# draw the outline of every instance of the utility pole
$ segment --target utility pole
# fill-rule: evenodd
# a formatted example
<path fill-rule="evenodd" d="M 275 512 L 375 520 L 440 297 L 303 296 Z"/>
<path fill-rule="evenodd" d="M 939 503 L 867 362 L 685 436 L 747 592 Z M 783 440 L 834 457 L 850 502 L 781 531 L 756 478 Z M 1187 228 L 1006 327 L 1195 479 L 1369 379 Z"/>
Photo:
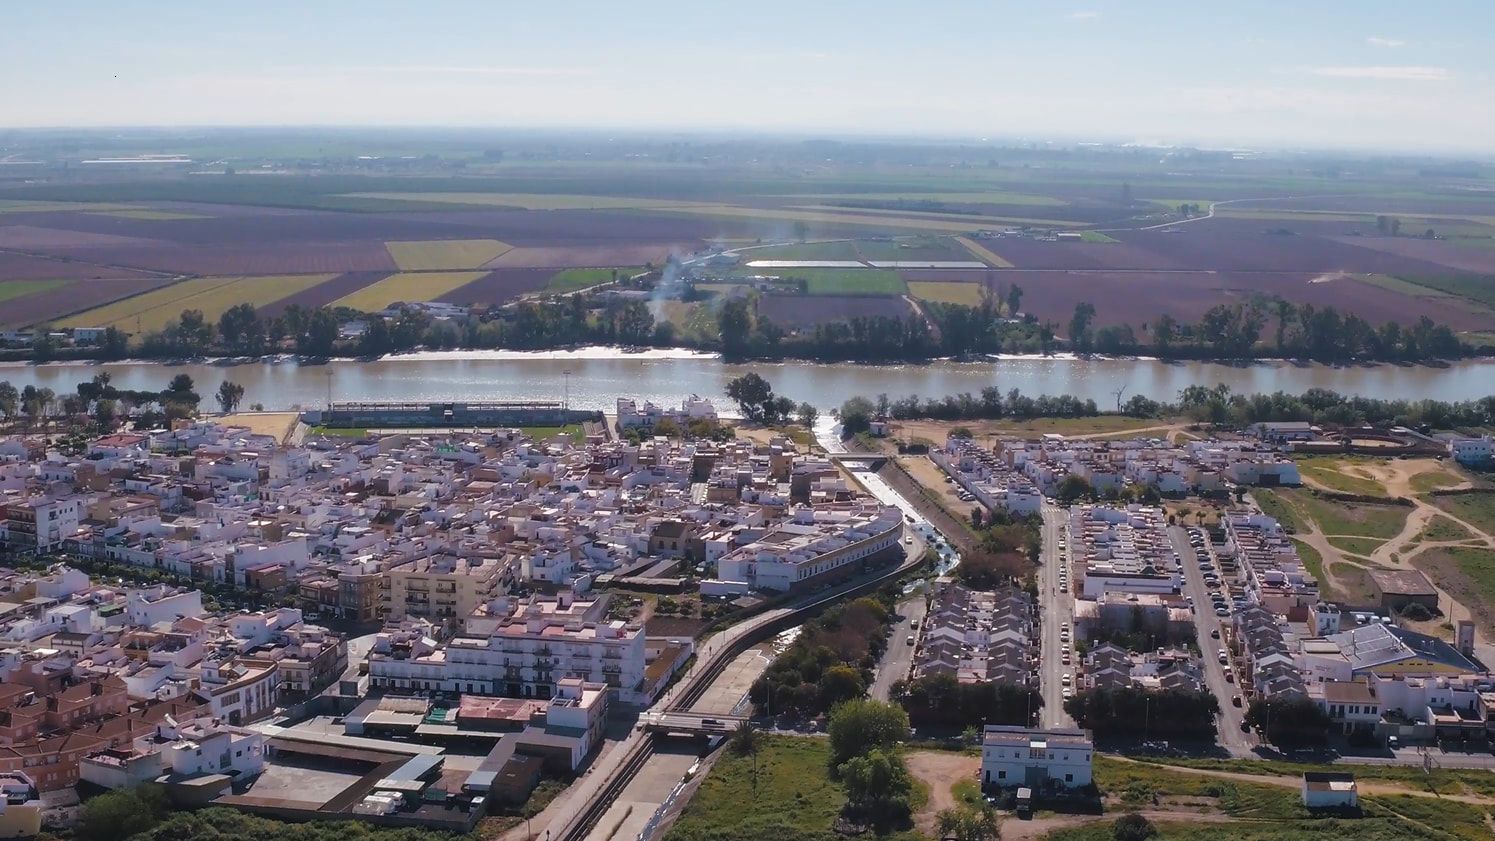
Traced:
<path fill-rule="evenodd" d="M 564 386 L 563 397 L 563 409 L 569 409 L 569 379 L 572 372 L 568 369 L 563 371 Z"/>

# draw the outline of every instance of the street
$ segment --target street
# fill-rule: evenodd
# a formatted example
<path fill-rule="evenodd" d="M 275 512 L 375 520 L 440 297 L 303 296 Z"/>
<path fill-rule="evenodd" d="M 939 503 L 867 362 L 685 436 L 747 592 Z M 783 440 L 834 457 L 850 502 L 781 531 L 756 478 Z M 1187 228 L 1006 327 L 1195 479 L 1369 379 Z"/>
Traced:
<path fill-rule="evenodd" d="M 1042 509 L 1042 564 L 1039 570 L 1039 604 L 1041 613 L 1040 636 L 1040 687 L 1044 701 L 1040 724 L 1045 727 L 1074 727 L 1074 722 L 1063 710 L 1062 674 L 1076 672 L 1077 661 L 1073 657 L 1070 666 L 1062 665 L 1062 654 L 1068 646 L 1060 641 L 1061 626 L 1066 622 L 1073 631 L 1073 586 L 1081 586 L 1079 579 L 1071 581 L 1071 593 L 1059 593 L 1059 572 L 1067 563 L 1066 552 L 1059 549 L 1060 538 L 1065 532 L 1066 509 L 1045 502 Z"/>
<path fill-rule="evenodd" d="M 1219 730 L 1217 738 L 1220 746 L 1236 756 L 1252 756 L 1251 749 L 1254 745 L 1254 737 L 1240 730 L 1246 708 L 1231 704 L 1231 697 L 1242 693 L 1236 683 L 1226 681 L 1217 653 L 1223 646 L 1222 623 L 1230 620 L 1216 617 L 1211 606 L 1210 594 L 1186 530 L 1181 527 L 1173 526 L 1168 529 L 1170 540 L 1182 560 L 1184 580 L 1182 592 L 1193 599 L 1195 624 L 1207 688 L 1219 701 L 1222 713 L 1218 720 Z M 1207 539 L 1205 545 L 1208 559 L 1215 560 Z"/>
<path fill-rule="evenodd" d="M 917 641 L 922 633 L 927 607 L 925 592 L 921 590 L 899 602 L 897 613 L 903 619 L 893 625 L 887 650 L 877 667 L 874 681 L 869 691 L 872 698 L 882 701 L 888 701 L 892 685 L 899 680 L 907 678 L 916 646 L 907 644 L 908 637 L 912 635 Z M 912 627 L 913 622 L 918 624 L 917 630 Z"/>

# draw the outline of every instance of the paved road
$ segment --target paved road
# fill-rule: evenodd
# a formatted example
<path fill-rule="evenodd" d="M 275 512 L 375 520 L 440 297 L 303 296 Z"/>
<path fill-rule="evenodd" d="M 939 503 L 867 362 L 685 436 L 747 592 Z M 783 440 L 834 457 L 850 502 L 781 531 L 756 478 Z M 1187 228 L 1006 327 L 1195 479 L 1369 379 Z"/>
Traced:
<path fill-rule="evenodd" d="M 1240 726 L 1244 716 L 1244 707 L 1237 708 L 1231 702 L 1232 696 L 1241 694 L 1238 685 L 1225 679 L 1223 666 L 1218 662 L 1217 651 L 1224 646 L 1221 637 L 1215 635 L 1222 632 L 1222 619 L 1215 616 L 1210 599 L 1210 591 L 1207 587 L 1186 530 L 1181 527 L 1175 526 L 1168 529 L 1170 538 L 1183 563 L 1184 571 L 1183 593 L 1193 598 L 1195 607 L 1194 617 L 1203 661 L 1207 688 L 1219 700 L 1222 714 L 1218 720 L 1219 725 L 1218 740 L 1220 745 L 1234 755 L 1251 756 L 1250 750 L 1255 744 L 1254 736 L 1241 731 Z M 1205 545 L 1207 556 L 1211 561 L 1216 561 L 1207 539 Z"/>
<path fill-rule="evenodd" d="M 896 611 L 904 619 L 893 627 L 888 648 L 878 665 L 870 693 L 874 699 L 888 701 L 893 682 L 907 678 L 916 647 L 907 643 L 908 636 L 914 635 L 917 640 L 922 633 L 927 609 L 927 603 L 924 592 L 920 591 L 900 602 Z M 911 622 L 919 624 L 917 632 L 911 626 Z"/>
<path fill-rule="evenodd" d="M 1060 641 L 1061 623 L 1069 623 L 1072 632 L 1074 608 L 1073 589 L 1069 594 L 1059 593 L 1059 571 L 1066 563 L 1067 550 L 1060 552 L 1059 541 L 1065 530 L 1066 513 L 1064 508 L 1045 503 L 1042 510 L 1042 564 L 1039 571 L 1039 598 L 1041 614 L 1040 637 L 1040 687 L 1044 701 L 1040 722 L 1046 727 L 1074 727 L 1074 721 L 1064 712 L 1061 677 L 1065 673 L 1075 674 L 1074 660 L 1069 667 L 1062 664 L 1062 653 L 1067 646 Z M 1071 571 L 1071 585 L 1080 584 Z"/>

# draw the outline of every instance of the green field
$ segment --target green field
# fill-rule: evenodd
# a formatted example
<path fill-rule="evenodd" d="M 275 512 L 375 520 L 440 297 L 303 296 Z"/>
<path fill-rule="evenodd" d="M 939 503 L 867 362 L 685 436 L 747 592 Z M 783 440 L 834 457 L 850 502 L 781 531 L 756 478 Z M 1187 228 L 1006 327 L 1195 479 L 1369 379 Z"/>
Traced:
<path fill-rule="evenodd" d="M 242 277 L 211 277 L 190 279 L 73 315 L 58 322 L 63 327 L 104 327 L 113 326 L 130 333 L 161 330 L 187 309 L 201 310 L 207 321 L 214 322 L 228 309 L 243 302 L 262 307 L 312 288 L 333 278 L 333 274 Z"/>
<path fill-rule="evenodd" d="M 62 285 L 68 281 L 61 280 L 9 280 L 0 282 L 0 302 L 10 299 L 48 290 Z"/>
<path fill-rule="evenodd" d="M 513 246 L 491 239 L 469 240 L 403 241 L 385 242 L 386 248 L 398 267 L 404 271 L 435 271 L 442 270 L 475 269 L 511 250 Z"/>
<path fill-rule="evenodd" d="M 203 215 L 168 211 L 145 209 L 125 209 L 121 210 L 89 211 L 93 215 L 99 215 L 146 221 L 165 221 L 190 220 L 211 218 Z"/>
<path fill-rule="evenodd" d="M 785 278 L 804 279 L 807 283 L 807 293 L 811 295 L 901 295 L 908 291 L 907 286 L 900 275 L 894 270 L 870 269 L 788 269 L 781 272 Z"/>
<path fill-rule="evenodd" d="M 1482 494 L 1466 494 L 1432 497 L 1431 501 L 1435 506 L 1461 520 L 1488 534 L 1495 535 L 1495 492 Z"/>
<path fill-rule="evenodd" d="M 1307 456 L 1296 459 L 1302 475 L 1334 490 L 1360 495 L 1383 496 L 1387 493 L 1383 485 L 1374 480 L 1350 474 L 1345 468 L 1353 469 L 1356 460 L 1333 456 Z"/>
<path fill-rule="evenodd" d="M 1446 517 L 1438 516 L 1429 521 L 1420 536 L 1423 540 L 1434 541 L 1454 541 L 1467 540 L 1473 537 L 1472 533 L 1458 523 Z"/>
<path fill-rule="evenodd" d="M 1316 497 L 1308 490 L 1284 489 L 1267 493 L 1277 496 L 1317 524 L 1320 531 L 1326 535 L 1388 539 L 1398 534 L 1405 523 L 1411 509 L 1401 506 L 1343 502 Z M 1275 515 L 1271 510 L 1266 512 Z"/>
<path fill-rule="evenodd" d="M 584 427 L 580 424 L 570 424 L 563 426 L 551 426 L 517 427 L 521 432 L 533 439 L 543 441 L 561 435 L 569 436 L 575 443 L 580 443 L 584 437 Z"/>
<path fill-rule="evenodd" d="M 1305 568 L 1320 584 L 1322 588 L 1328 589 L 1328 580 L 1325 573 L 1324 564 L 1321 554 L 1312 546 L 1296 538 L 1290 538 Z"/>
<path fill-rule="evenodd" d="M 1416 492 L 1425 494 L 1437 488 L 1454 487 L 1466 481 L 1460 476 L 1447 470 L 1439 469 L 1419 473 L 1412 476 L 1409 483 Z"/>
<path fill-rule="evenodd" d="M 1327 539 L 1330 544 L 1342 551 L 1354 554 L 1368 556 L 1385 543 L 1385 541 L 1358 537 L 1331 537 Z"/>
<path fill-rule="evenodd" d="M 812 192 L 783 195 L 778 198 L 813 199 L 825 201 L 912 202 L 935 202 L 951 204 L 988 204 L 1050 206 L 1066 206 L 1068 202 L 1058 198 L 1024 193 L 1001 191 L 978 191 L 974 192 L 893 192 L 871 193 L 826 193 Z"/>
<path fill-rule="evenodd" d="M 1082 240 L 1086 242 L 1099 243 L 1119 243 L 1117 239 L 1099 231 L 1082 231 L 1081 236 Z"/>
<path fill-rule="evenodd" d="M 921 260 L 938 261 L 970 261 L 972 256 L 952 237 L 914 237 L 889 240 L 860 240 L 852 243 L 857 254 L 856 259 L 883 261 L 917 261 Z"/>
<path fill-rule="evenodd" d="M 918 299 L 974 307 L 981 304 L 983 285 L 979 283 L 944 281 L 909 281 L 908 285 L 909 293 Z"/>
<path fill-rule="evenodd" d="M 0 199 L 0 213 L 86 212 L 101 212 L 135 210 L 140 209 L 131 205 L 88 201 L 39 201 Z"/>
<path fill-rule="evenodd" d="M 1470 608 L 1487 633 L 1495 627 L 1495 570 L 1495 551 L 1479 548 L 1441 547 L 1427 550 L 1413 557 L 1414 566 L 1426 573 L 1433 582 L 1460 603 Z"/>
<path fill-rule="evenodd" d="M 728 750 L 721 751 L 715 765 L 666 837 L 666 841 L 762 841 L 766 839 L 825 841 L 839 837 L 832 829 L 846 799 L 840 785 L 827 779 L 828 741 L 821 739 L 763 735 L 757 758 L 736 755 Z M 917 838 L 910 833 L 880 836 L 884 840 Z"/>
<path fill-rule="evenodd" d="M 744 263 L 756 260 L 845 261 L 861 259 L 857 251 L 856 242 L 851 240 L 837 240 L 835 241 L 796 243 L 757 247 L 751 247 L 741 251 L 740 255 Z"/>
<path fill-rule="evenodd" d="M 1419 287 L 1423 287 L 1481 303 L 1488 307 L 1495 307 L 1495 276 L 1489 275 L 1476 276 L 1466 275 L 1462 276 L 1401 276 L 1399 279 Z"/>
<path fill-rule="evenodd" d="M 1309 817 L 1299 797 L 1286 793 L 1284 789 L 1273 785 L 1237 782 L 1172 770 L 1154 764 L 1121 760 L 1098 754 L 1093 761 L 1094 782 L 1104 794 L 1147 802 L 1154 797 L 1217 797 L 1220 810 L 1234 817 L 1261 820 L 1289 820 Z"/>
<path fill-rule="evenodd" d="M 612 281 L 616 278 L 627 278 L 643 271 L 642 267 L 624 267 L 622 268 L 575 268 L 562 270 L 551 276 L 547 282 L 546 291 L 560 293 L 572 292 Z"/>
<path fill-rule="evenodd" d="M 528 193 L 441 192 L 374 192 L 341 194 L 346 198 L 488 207 L 508 207 L 535 210 L 642 209 L 690 206 L 712 206 L 711 203 L 659 199 L 612 196 Z"/>
<path fill-rule="evenodd" d="M 394 274 L 347 295 L 333 302 L 332 306 L 344 306 L 364 312 L 377 312 L 397 302 L 410 302 L 433 301 L 450 292 L 485 276 L 487 272 L 418 272 Z"/>

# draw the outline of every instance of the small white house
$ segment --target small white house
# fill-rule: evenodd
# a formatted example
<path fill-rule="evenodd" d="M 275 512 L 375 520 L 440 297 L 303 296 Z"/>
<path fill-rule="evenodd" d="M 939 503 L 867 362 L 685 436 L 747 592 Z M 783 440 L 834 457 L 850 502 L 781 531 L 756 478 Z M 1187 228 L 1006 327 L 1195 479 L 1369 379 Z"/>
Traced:
<path fill-rule="evenodd" d="M 1302 797 L 1304 805 L 1311 809 L 1349 809 L 1358 808 L 1358 791 L 1354 774 L 1339 772 L 1304 772 L 1302 784 Z"/>
<path fill-rule="evenodd" d="M 1078 788 L 1091 784 L 1094 747 L 1088 731 L 1077 729 L 1041 729 L 988 725 L 983 732 L 982 770 L 981 784 L 985 790 L 1023 786 L 1041 789 L 1049 784 L 1067 788 Z"/>

